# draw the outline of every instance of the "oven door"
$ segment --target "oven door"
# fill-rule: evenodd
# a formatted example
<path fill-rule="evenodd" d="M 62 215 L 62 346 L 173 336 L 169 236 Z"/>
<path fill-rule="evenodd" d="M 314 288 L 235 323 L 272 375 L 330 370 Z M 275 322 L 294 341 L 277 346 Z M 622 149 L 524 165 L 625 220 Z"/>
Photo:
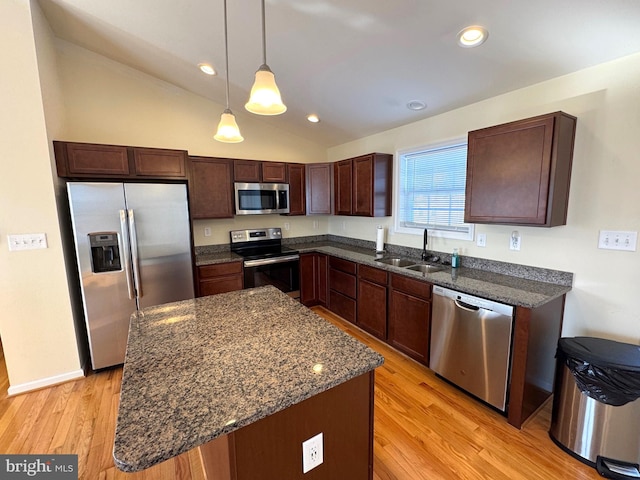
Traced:
<path fill-rule="evenodd" d="M 295 298 L 299 298 L 299 254 L 287 256 L 252 260 L 248 260 L 244 262 L 244 288 L 250 288 L 268 285 L 272 285 L 284 292 Z"/>

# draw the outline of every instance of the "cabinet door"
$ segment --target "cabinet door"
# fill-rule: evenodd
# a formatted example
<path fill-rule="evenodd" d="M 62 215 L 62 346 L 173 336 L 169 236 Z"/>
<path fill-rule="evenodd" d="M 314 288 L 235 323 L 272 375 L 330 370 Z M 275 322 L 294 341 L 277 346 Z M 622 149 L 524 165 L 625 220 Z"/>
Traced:
<path fill-rule="evenodd" d="M 352 162 L 350 159 L 337 162 L 334 164 L 335 214 L 338 215 L 352 215 L 352 193 L 353 189 L 352 174 Z"/>
<path fill-rule="evenodd" d="M 386 285 L 381 285 L 359 278 L 358 283 L 357 325 L 382 340 L 386 339 L 387 329 L 387 289 Z"/>
<path fill-rule="evenodd" d="M 262 176 L 262 182 L 279 183 L 287 183 L 287 171 L 286 164 L 282 162 L 261 162 Z"/>
<path fill-rule="evenodd" d="M 290 211 L 289 215 L 305 215 L 305 166 L 302 164 L 287 164 L 289 184 L 289 195 Z"/>
<path fill-rule="evenodd" d="M 332 172 L 333 164 L 329 163 L 323 163 L 321 164 L 310 164 L 306 165 L 306 202 L 307 214 L 312 215 L 331 215 L 331 202 Z"/>
<path fill-rule="evenodd" d="M 466 192 L 465 223 L 488 223 L 551 226 L 565 224 L 575 129 L 575 118 L 557 111 L 556 113 L 469 132 Z"/>
<path fill-rule="evenodd" d="M 198 296 L 205 296 L 234 291 L 243 289 L 243 279 L 242 275 L 231 275 L 229 276 L 218 277 L 200 281 L 199 284 Z"/>
<path fill-rule="evenodd" d="M 132 175 L 129 164 L 128 155 L 128 150 L 126 146 L 120 146 L 62 142 L 54 142 L 59 177 L 73 176 L 98 177 L 119 176 L 127 176 Z"/>
<path fill-rule="evenodd" d="M 431 306 L 430 302 L 396 290 L 391 289 L 389 297 L 389 306 L 388 343 L 413 358 L 426 365 L 428 364 L 429 352 L 430 310 Z"/>
<path fill-rule="evenodd" d="M 300 289 L 300 302 L 306 306 L 312 306 L 318 304 L 318 254 L 301 254 L 299 261 Z"/>
<path fill-rule="evenodd" d="M 373 216 L 373 156 L 369 155 L 368 156 L 360 157 L 353 159 L 353 193 L 352 214 L 360 216 Z"/>
<path fill-rule="evenodd" d="M 206 218 L 230 218 L 234 216 L 232 181 L 232 160 L 226 159 L 203 157 L 190 157 L 190 168 L 189 193 L 191 217 L 195 219 Z"/>
<path fill-rule="evenodd" d="M 146 176 L 158 178 L 166 177 L 175 178 L 186 178 L 186 164 L 187 152 L 179 150 L 154 149 L 134 147 L 133 150 L 135 172 L 137 176 Z"/>
<path fill-rule="evenodd" d="M 317 276 L 318 290 L 317 292 L 318 296 L 318 304 L 325 306 L 328 304 L 328 256 L 324 254 L 318 254 L 317 261 L 318 259 L 318 278 Z"/>
<path fill-rule="evenodd" d="M 234 160 L 234 182 L 239 182 L 256 183 L 262 181 L 261 162 L 252 160 Z"/>

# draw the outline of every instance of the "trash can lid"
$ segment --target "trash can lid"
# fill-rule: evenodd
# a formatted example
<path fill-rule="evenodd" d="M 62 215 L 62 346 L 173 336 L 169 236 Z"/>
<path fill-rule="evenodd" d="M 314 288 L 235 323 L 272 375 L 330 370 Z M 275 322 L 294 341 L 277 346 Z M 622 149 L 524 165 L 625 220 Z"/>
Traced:
<path fill-rule="evenodd" d="M 593 337 L 566 337 L 560 339 L 558 345 L 559 350 L 569 357 L 595 364 L 601 367 L 618 368 L 630 371 L 636 371 L 640 372 L 640 346 L 611 340 Z"/>

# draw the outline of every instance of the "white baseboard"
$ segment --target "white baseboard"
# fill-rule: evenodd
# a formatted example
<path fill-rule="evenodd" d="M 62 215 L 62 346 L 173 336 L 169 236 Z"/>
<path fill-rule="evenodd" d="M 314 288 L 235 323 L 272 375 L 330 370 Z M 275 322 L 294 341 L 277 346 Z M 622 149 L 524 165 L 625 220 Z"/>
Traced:
<path fill-rule="evenodd" d="M 78 379 L 84 377 L 84 371 L 81 369 L 47 378 L 8 387 L 8 395 L 11 396 L 28 392 L 48 387 L 69 381 Z"/>

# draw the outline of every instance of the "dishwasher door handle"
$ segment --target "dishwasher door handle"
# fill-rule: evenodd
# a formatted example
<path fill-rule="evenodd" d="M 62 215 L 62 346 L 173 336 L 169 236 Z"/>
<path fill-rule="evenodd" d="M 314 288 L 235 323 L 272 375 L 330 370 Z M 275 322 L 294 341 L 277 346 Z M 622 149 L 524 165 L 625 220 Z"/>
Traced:
<path fill-rule="evenodd" d="M 472 312 L 476 312 L 480 310 L 480 307 L 468 304 L 464 302 L 454 299 L 454 302 L 457 307 L 464 310 Z"/>

